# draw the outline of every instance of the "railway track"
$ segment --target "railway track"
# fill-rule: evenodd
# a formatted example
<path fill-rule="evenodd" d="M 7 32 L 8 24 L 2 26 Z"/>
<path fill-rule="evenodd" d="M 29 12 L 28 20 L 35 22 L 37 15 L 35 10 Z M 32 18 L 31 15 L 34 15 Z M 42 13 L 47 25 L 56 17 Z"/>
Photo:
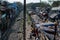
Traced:
<path fill-rule="evenodd" d="M 40 37 L 40 40 L 50 40 L 46 34 L 45 34 L 41 31 L 40 35 L 39 33 Z M 40 22 L 41 24 L 40 18 L 36 15 L 31 15 L 32 20 L 34 20 L 36 22 Z M 34 38 L 33 40 L 35 40 Z"/>
<path fill-rule="evenodd" d="M 54 34 L 51 33 L 51 34 L 43 30 L 39 30 L 41 31 L 40 36 L 40 40 L 54 40 Z M 32 23 L 37 22 L 39 22 L 41 25 L 42 21 L 39 17 L 40 16 L 34 15 L 29 16 L 32 18 L 30 19 Z M 58 36 L 56 39 L 60 40 Z M 34 36 L 32 40 L 35 40 Z M 29 27 L 29 26 L 26 28 L 30 27 L 29 28 L 32 26 Z M 32 29 L 28 29 L 30 30 Z M 49 20 L 49 22 L 50 22 L 50 21 Z M 41 28 L 40 27 L 40 29 L 41 29 Z M 28 33 L 27 32 L 27 34 L 28 34 Z"/>

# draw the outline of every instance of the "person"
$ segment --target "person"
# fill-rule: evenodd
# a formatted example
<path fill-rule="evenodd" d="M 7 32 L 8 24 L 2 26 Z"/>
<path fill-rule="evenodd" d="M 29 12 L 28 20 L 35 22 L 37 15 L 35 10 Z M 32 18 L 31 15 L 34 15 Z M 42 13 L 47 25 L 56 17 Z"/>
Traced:
<path fill-rule="evenodd" d="M 31 29 L 30 38 L 31 39 L 33 35 L 35 38 L 35 39 L 39 39 L 39 37 L 40 25 L 39 23 L 35 23 L 31 25 Z M 34 26 L 33 27 L 33 25 L 34 25 Z"/>
<path fill-rule="evenodd" d="M 2 26 L 2 22 L 1 18 L 2 14 L 1 13 L 1 9 L 0 12 L 0 30 Z"/>
<path fill-rule="evenodd" d="M 40 32 L 40 25 L 41 24 L 37 23 L 36 22 L 35 27 L 38 33 Z"/>
<path fill-rule="evenodd" d="M 40 26 L 39 22 L 35 24 L 35 38 L 36 40 L 39 39 L 40 27 Z"/>
<path fill-rule="evenodd" d="M 31 29 L 30 38 L 32 38 L 32 36 L 37 37 L 38 35 L 38 29 L 34 27 L 34 28 Z"/>

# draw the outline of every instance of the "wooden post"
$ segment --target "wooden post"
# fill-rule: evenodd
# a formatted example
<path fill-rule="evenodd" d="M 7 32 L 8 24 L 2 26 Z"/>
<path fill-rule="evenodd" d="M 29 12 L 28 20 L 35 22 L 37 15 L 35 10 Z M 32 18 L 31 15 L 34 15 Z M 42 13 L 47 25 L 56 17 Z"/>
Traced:
<path fill-rule="evenodd" d="M 55 29 L 54 27 L 55 31 L 54 36 L 54 40 L 56 40 L 57 32 L 57 27 L 58 23 L 56 21 L 55 25 Z"/>

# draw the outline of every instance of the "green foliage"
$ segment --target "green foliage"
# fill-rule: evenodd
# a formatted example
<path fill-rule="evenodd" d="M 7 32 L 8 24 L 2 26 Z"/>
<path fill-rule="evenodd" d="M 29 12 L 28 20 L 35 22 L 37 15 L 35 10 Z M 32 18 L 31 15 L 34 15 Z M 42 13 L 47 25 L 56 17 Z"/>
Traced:
<path fill-rule="evenodd" d="M 40 3 L 41 8 L 42 7 L 44 7 L 51 6 L 49 4 L 45 3 L 41 2 L 43 3 Z"/>
<path fill-rule="evenodd" d="M 24 7 L 23 6 L 22 3 L 18 2 L 16 2 L 16 3 L 20 9 Z"/>
<path fill-rule="evenodd" d="M 56 7 L 60 5 L 60 1 L 54 1 L 52 5 L 54 7 Z"/>
<path fill-rule="evenodd" d="M 27 7 L 44 7 L 51 6 L 47 3 L 42 2 L 40 3 L 33 3 L 27 4 Z"/>
<path fill-rule="evenodd" d="M 30 26 L 31 23 L 31 20 L 29 15 L 27 13 L 26 16 L 27 14 L 26 20 L 27 18 L 27 22 Z"/>

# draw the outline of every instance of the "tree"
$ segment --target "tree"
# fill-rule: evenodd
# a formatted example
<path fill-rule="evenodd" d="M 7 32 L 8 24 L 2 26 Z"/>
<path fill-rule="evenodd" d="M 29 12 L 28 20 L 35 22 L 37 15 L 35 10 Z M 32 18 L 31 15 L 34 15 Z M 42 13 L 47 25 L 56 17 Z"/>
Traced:
<path fill-rule="evenodd" d="M 52 7 L 56 7 L 60 5 L 60 1 L 54 1 L 52 5 Z"/>
<path fill-rule="evenodd" d="M 19 6 L 18 7 L 20 10 L 24 8 L 23 7 L 22 3 L 18 2 L 15 3 Z"/>
<path fill-rule="evenodd" d="M 40 3 L 33 3 L 27 4 L 27 7 L 33 7 L 31 8 L 40 7 L 48 7 L 46 6 L 50 7 L 51 6 L 47 3 L 42 2 Z"/>

